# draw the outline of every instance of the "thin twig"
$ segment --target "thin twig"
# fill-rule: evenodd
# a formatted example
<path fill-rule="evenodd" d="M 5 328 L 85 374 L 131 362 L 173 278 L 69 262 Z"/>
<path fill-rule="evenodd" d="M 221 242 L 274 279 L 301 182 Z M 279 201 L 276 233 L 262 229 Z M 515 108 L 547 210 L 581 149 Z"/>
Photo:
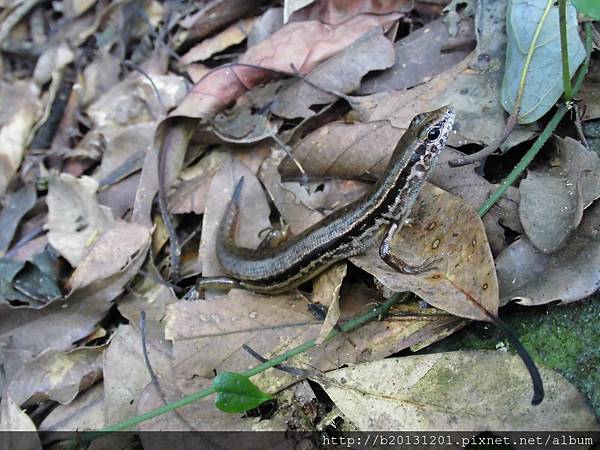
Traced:
<path fill-rule="evenodd" d="M 151 76 L 145 72 L 142 68 L 135 64 L 129 61 L 123 61 L 123 65 L 127 67 L 140 73 L 144 77 L 148 80 L 153 90 L 154 94 L 161 109 L 161 116 L 166 116 L 167 112 L 167 109 L 163 101 L 157 86 Z"/>
<path fill-rule="evenodd" d="M 312 376 L 312 372 L 307 370 L 293 367 L 284 365 L 279 365 L 272 367 L 274 368 L 290 374 L 296 376 L 306 378 Z M 264 363 L 269 360 L 261 355 L 246 344 L 242 344 L 242 348 L 253 357 L 262 363 Z"/>
<path fill-rule="evenodd" d="M 2 44 L 4 40 L 8 38 L 12 30 L 36 5 L 43 0 L 27 0 L 20 5 L 16 8 L 4 19 L 0 25 L 0 44 Z"/>
<path fill-rule="evenodd" d="M 150 362 L 147 350 L 146 331 L 146 324 L 145 311 L 140 311 L 140 329 L 144 361 L 152 382 L 164 405 L 167 405 L 169 402 L 166 395 L 163 390 L 155 373 Z M 177 410 L 173 410 L 172 412 L 181 424 L 189 431 L 197 431 L 188 421 L 183 418 Z"/>

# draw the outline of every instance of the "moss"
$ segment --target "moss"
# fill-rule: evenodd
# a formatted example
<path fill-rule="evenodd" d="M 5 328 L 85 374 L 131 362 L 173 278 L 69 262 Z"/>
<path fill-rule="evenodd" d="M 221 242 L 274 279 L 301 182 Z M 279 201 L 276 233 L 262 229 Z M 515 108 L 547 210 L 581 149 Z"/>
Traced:
<path fill-rule="evenodd" d="M 583 393 L 596 415 L 600 417 L 600 338 L 600 296 L 596 295 L 583 301 L 565 305 L 546 305 L 538 307 L 525 307 L 517 305 L 511 305 L 502 309 L 500 315 L 511 326 L 537 363 L 556 370 L 564 376 Z M 513 351 L 503 334 L 488 323 L 473 323 L 464 329 L 443 341 L 424 349 L 421 353 L 432 353 L 444 351 L 476 349 L 494 349 L 501 342 Z"/>

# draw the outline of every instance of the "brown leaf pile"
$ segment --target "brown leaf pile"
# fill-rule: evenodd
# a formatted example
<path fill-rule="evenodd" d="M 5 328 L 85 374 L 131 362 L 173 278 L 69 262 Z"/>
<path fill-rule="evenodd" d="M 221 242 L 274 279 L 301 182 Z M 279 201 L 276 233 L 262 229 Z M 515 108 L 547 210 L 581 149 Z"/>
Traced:
<path fill-rule="evenodd" d="M 552 369 L 542 370 L 551 399 L 541 410 L 529 406 L 522 386 L 529 387 L 525 370 L 515 358 L 503 353 L 462 352 L 383 359 L 406 349 L 417 351 L 459 330 L 471 320 L 486 320 L 514 298 L 526 305 L 577 301 L 594 293 L 600 282 L 600 183 L 599 136 L 586 128 L 600 116 L 600 100 L 594 88 L 600 68 L 597 62 L 581 95 L 587 107 L 584 125 L 555 137 L 527 174 L 481 219 L 476 211 L 508 172 L 496 157 L 471 166 L 452 168 L 448 162 L 491 143 L 503 131 L 505 116 L 498 93 L 504 68 L 506 0 L 482 0 L 475 10 L 455 2 L 336 0 L 270 2 L 265 0 L 86 2 L 0 2 L 0 313 L 0 429 L 42 431 L 99 429 L 210 386 L 216 373 L 243 371 L 258 364 L 255 354 L 273 358 L 313 338 L 319 345 L 284 363 L 297 371 L 267 370 L 251 380 L 277 398 L 278 409 L 271 417 L 229 415 L 215 409 L 209 398 L 142 424 L 143 430 L 323 430 L 334 418 L 323 413 L 324 401 L 334 402 L 349 426 L 368 429 L 598 429 L 592 412 L 576 389 Z M 414 115 L 448 104 L 457 109 L 456 129 L 413 210 L 414 218 L 393 241 L 392 252 L 412 265 L 437 257 L 435 270 L 416 275 L 399 274 L 381 261 L 376 248 L 331 268 L 307 285 L 274 297 L 239 290 L 206 292 L 200 300 L 187 302 L 195 277 L 225 275 L 215 253 L 215 232 L 238 179 L 244 176 L 237 244 L 256 249 L 269 229 L 283 228 L 295 235 L 364 194 L 383 173 L 394 147 Z M 334 340 L 324 340 L 333 329 L 372 308 L 393 292 L 416 293 L 381 321 L 373 321 Z M 536 134 L 537 126 L 516 126 L 502 148 L 516 152 Z M 302 380 L 308 377 L 322 385 L 330 400 Z M 27 448 L 42 448 L 32 434 Z"/>

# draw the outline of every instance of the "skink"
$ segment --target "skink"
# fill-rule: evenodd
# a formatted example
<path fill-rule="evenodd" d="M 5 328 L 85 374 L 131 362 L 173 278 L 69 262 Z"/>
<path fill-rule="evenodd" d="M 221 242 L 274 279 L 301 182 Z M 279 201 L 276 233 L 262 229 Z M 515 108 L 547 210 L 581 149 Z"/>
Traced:
<path fill-rule="evenodd" d="M 383 176 L 363 197 L 329 215 L 318 223 L 274 248 L 250 249 L 236 246 L 234 237 L 239 213 L 239 199 L 244 179 L 239 181 L 218 228 L 216 243 L 216 255 L 228 277 L 216 277 L 200 278 L 195 287 L 200 290 L 210 288 L 225 289 L 237 287 L 261 293 L 278 293 L 292 289 L 316 276 L 336 262 L 361 253 L 381 240 L 380 255 L 389 265 L 404 273 L 416 273 L 431 268 L 431 260 L 417 266 L 409 266 L 390 253 L 390 242 L 408 216 L 419 191 L 434 165 L 437 157 L 444 147 L 456 116 L 453 108 L 446 106 L 433 111 L 416 116 L 396 146 Z"/>
<path fill-rule="evenodd" d="M 368 193 L 356 201 L 336 211 L 305 231 L 274 248 L 266 248 L 257 250 L 239 247 L 235 243 L 235 233 L 239 211 L 239 202 L 243 178 L 238 183 L 218 228 L 216 244 L 217 257 L 228 277 L 200 278 L 195 285 L 197 290 L 212 288 L 222 289 L 241 288 L 261 293 L 277 293 L 289 290 L 311 279 L 338 261 L 359 254 L 379 242 L 379 254 L 388 265 L 403 273 L 419 273 L 431 269 L 433 261 L 425 261 L 416 267 L 408 265 L 390 252 L 390 244 L 395 234 L 409 217 L 413 205 L 420 190 L 444 147 L 454 122 L 455 112 L 451 107 L 446 106 L 431 112 L 416 116 L 396 146 L 384 174 Z M 508 337 L 521 357 L 531 376 L 534 389 L 532 404 L 539 404 L 544 397 L 543 384 L 538 370 L 528 353 L 509 327 L 496 316 L 474 301 L 474 305 L 480 308 Z"/>

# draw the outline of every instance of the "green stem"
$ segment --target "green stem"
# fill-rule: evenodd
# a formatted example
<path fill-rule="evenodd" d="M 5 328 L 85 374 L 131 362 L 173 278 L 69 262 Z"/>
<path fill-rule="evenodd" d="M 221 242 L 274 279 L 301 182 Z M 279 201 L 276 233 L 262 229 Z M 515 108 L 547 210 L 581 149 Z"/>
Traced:
<path fill-rule="evenodd" d="M 573 97 L 570 75 L 569 64 L 567 35 L 566 12 L 566 6 L 567 0 L 559 0 L 559 17 L 560 39 L 561 46 L 562 68 L 562 72 L 564 91 L 564 96 L 565 102 L 570 102 Z"/>
<path fill-rule="evenodd" d="M 517 179 L 532 161 L 547 140 L 556 128 L 566 113 L 571 107 L 563 103 L 558 109 L 543 131 L 538 137 L 529 150 L 515 167 L 504 180 L 501 185 L 484 203 L 477 212 L 482 216 L 486 214 L 496 202 Z M 580 89 L 589 67 L 589 62 L 592 49 L 592 32 L 590 23 L 586 21 L 585 28 L 585 36 L 586 58 L 578 74 L 573 91 L 574 96 Z"/>
<path fill-rule="evenodd" d="M 80 442 L 89 442 L 100 437 L 112 432 L 121 431 L 125 430 L 148 420 L 187 405 L 217 392 L 211 387 L 206 389 L 199 391 L 178 401 L 168 404 L 145 413 L 96 431 L 87 432 L 81 436 Z M 376 318 L 385 315 L 390 307 L 405 297 L 402 293 L 396 293 L 378 307 L 373 309 L 366 313 L 351 320 L 340 326 L 340 330 L 332 330 L 323 342 L 329 341 L 343 333 L 351 331 Z M 316 346 L 316 340 L 312 339 L 278 356 L 240 374 L 251 377 L 268 369 L 278 365 Z"/>

